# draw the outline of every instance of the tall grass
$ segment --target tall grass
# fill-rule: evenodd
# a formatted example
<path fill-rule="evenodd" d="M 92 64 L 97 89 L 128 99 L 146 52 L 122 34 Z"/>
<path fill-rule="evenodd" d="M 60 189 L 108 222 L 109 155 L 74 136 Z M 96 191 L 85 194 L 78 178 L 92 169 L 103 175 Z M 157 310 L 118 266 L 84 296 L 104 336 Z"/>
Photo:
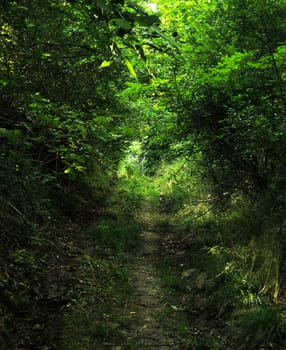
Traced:
<path fill-rule="evenodd" d="M 277 307 L 271 306 L 257 306 L 253 308 L 242 310 L 234 314 L 231 321 L 231 325 L 236 339 L 244 339 L 243 349 L 247 348 L 251 350 L 255 349 L 259 349 L 264 346 L 268 346 L 268 348 L 273 348 L 273 343 L 276 342 L 277 346 L 281 349 L 279 342 L 286 335 L 286 324 Z"/>
<path fill-rule="evenodd" d="M 187 235 L 192 237 L 190 260 L 199 273 L 203 273 L 209 283 L 204 284 L 205 289 L 198 292 L 207 300 L 208 309 L 215 310 L 224 323 L 229 323 L 228 335 L 236 339 L 237 334 L 243 348 L 256 349 L 267 346 L 272 342 L 277 342 L 278 350 L 280 338 L 285 336 L 283 316 L 275 304 L 279 303 L 279 291 L 281 280 L 280 270 L 283 263 L 283 226 L 263 202 L 251 203 L 241 193 L 236 193 L 229 197 L 228 205 L 220 206 L 219 200 L 212 195 L 210 184 L 200 178 L 200 174 L 196 171 L 191 177 L 192 169 L 192 164 L 184 163 L 179 161 L 158 172 L 157 184 L 165 198 L 166 208 L 169 214 L 174 230 L 179 237 Z"/>

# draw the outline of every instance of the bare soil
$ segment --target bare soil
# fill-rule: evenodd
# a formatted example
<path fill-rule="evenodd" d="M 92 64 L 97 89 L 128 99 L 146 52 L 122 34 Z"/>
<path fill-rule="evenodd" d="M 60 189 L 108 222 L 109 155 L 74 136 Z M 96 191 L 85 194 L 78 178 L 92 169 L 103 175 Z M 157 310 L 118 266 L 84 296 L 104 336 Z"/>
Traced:
<path fill-rule="evenodd" d="M 135 291 L 129 305 L 130 315 L 133 319 L 132 325 L 127 334 L 128 341 L 137 345 L 139 349 L 151 348 L 162 349 L 185 349 L 184 340 L 179 338 L 171 328 L 173 322 L 169 321 L 175 317 L 178 317 L 177 311 L 173 310 L 168 300 L 165 289 L 163 288 L 161 279 L 160 279 L 157 266 L 160 255 L 159 251 L 161 238 L 159 234 L 153 231 L 145 231 L 143 234 L 143 245 L 135 260 L 132 275 Z"/>
<path fill-rule="evenodd" d="M 115 346 L 113 350 L 126 349 L 162 349 L 183 350 L 188 348 L 185 340 L 176 329 L 176 324 L 184 320 L 185 316 L 178 305 L 180 301 L 176 299 L 173 293 L 169 293 L 164 284 L 160 275 L 159 265 L 162 258 L 162 247 L 164 239 L 164 233 L 157 229 L 150 213 L 143 212 L 144 219 L 142 219 L 145 229 L 142 235 L 142 243 L 141 248 L 137 253 L 130 268 L 130 275 L 134 291 L 127 303 L 125 309 L 120 312 L 125 312 L 125 316 L 128 320 L 128 329 L 125 330 L 127 341 L 127 345 L 119 346 Z"/>

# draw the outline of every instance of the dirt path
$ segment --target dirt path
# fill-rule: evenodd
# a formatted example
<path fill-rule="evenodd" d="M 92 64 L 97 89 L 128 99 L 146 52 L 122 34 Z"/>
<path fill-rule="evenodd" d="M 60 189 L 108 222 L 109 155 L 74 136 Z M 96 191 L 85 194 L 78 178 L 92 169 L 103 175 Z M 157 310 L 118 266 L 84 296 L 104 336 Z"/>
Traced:
<path fill-rule="evenodd" d="M 187 348 L 184 340 L 175 329 L 176 321 L 183 317 L 182 311 L 175 307 L 177 300 L 170 301 L 170 296 L 167 295 L 166 289 L 162 284 L 158 268 L 160 257 L 160 248 L 162 241 L 161 235 L 155 231 L 153 225 L 149 223 L 142 235 L 143 242 L 142 247 L 135 258 L 133 267 L 131 269 L 131 276 L 134 287 L 134 293 L 127 307 L 129 314 L 132 319 L 131 325 L 127 331 L 128 347 L 125 349 L 171 349 L 175 350 L 178 349 L 182 350 Z"/>

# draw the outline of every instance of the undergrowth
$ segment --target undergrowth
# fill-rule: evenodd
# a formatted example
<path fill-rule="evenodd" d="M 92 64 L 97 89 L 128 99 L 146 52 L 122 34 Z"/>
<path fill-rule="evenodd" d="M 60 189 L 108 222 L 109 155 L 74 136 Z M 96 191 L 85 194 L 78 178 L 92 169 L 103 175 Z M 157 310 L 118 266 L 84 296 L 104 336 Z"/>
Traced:
<path fill-rule="evenodd" d="M 208 298 L 204 312 L 208 313 L 207 309 L 212 310 L 212 318 L 216 312 L 222 323 L 228 323 L 227 333 L 230 338 L 242 343 L 241 349 L 256 349 L 274 343 L 277 348 L 281 338 L 285 336 L 284 327 L 284 321 L 280 315 L 279 310 L 275 305 L 278 299 L 279 289 L 280 250 L 279 241 L 273 232 L 261 224 L 251 207 L 241 209 L 234 208 L 224 215 L 210 214 L 191 226 L 195 236 L 193 247 L 195 251 L 192 261 L 196 268 L 207 276 L 203 291 L 200 291 L 203 297 Z"/>
<path fill-rule="evenodd" d="M 283 238 L 285 234 L 282 224 L 266 205 L 263 200 L 253 203 L 240 193 L 228 194 L 223 194 L 220 198 L 213 195 L 211 185 L 201 178 L 199 172 L 195 173 L 191 176 L 193 165 L 180 161 L 163 168 L 158 173 L 159 177 L 157 183 L 163 197 L 162 208 L 168 213 L 176 238 L 192 237 L 189 250 L 188 263 L 195 271 L 187 283 L 193 294 L 186 298 L 186 309 L 190 314 L 203 319 L 207 318 L 216 320 L 215 324 L 219 331 L 224 328 L 224 334 L 232 344 L 241 344 L 241 349 L 250 349 L 271 348 L 284 349 L 281 340 L 285 338 L 285 320 L 279 302 L 279 296 L 281 281 L 281 269 L 283 265 Z M 210 337 L 195 337 L 190 349 L 218 349 L 220 345 L 210 344 Z M 165 284 L 177 288 L 177 282 L 168 269 L 164 266 Z"/>
<path fill-rule="evenodd" d="M 174 291 L 184 291 L 184 285 L 182 280 L 178 275 L 178 273 L 174 267 L 174 261 L 175 260 L 170 257 L 163 257 L 161 261 L 159 267 L 160 276 L 163 283 L 163 286 L 168 288 L 169 290 Z"/>
<path fill-rule="evenodd" d="M 63 328 L 63 333 L 60 343 L 61 350 L 91 350 L 95 348 L 100 349 L 110 349 L 111 345 L 120 342 L 124 339 L 124 335 L 120 330 L 120 318 L 115 313 L 115 309 L 119 308 L 132 290 L 128 275 L 128 271 L 125 257 L 120 255 L 115 257 L 111 257 L 107 259 L 97 259 L 90 256 L 86 256 L 85 265 L 85 275 L 83 276 L 82 285 L 76 295 L 69 307 L 69 311 L 65 313 Z"/>
<path fill-rule="evenodd" d="M 232 317 L 230 325 L 237 341 L 244 340 L 243 345 L 243 349 L 257 349 L 266 346 L 269 348 L 281 348 L 280 340 L 286 335 L 286 322 L 282 317 L 277 307 L 270 305 L 265 306 L 256 306 L 252 308 L 243 309 L 236 312 Z"/>
<path fill-rule="evenodd" d="M 128 222 L 121 220 L 118 221 L 114 219 L 106 218 L 108 219 L 102 219 L 90 227 L 88 231 L 91 236 L 96 243 L 112 249 L 116 251 L 129 251 L 137 247 L 140 243 L 140 235 L 142 231 L 141 225 L 135 222 Z"/>
<path fill-rule="evenodd" d="M 127 298 L 133 289 L 129 274 L 129 266 L 132 262 L 132 253 L 140 246 L 141 240 L 142 226 L 137 219 L 138 212 L 145 196 L 152 195 L 152 186 L 148 180 L 139 174 L 136 169 L 137 165 L 126 160 L 120 166 L 117 182 L 106 200 L 106 207 L 103 215 L 92 224 L 87 231 L 87 236 L 91 241 L 93 254 L 86 256 L 84 273 L 81 284 L 73 297 L 74 302 L 67 311 L 64 318 L 63 333 L 61 344 L 61 350 L 76 350 L 111 349 L 116 344 L 126 344 L 127 340 L 124 331 L 130 321 L 122 312 Z M 136 349 L 130 344 L 130 349 Z M 128 171 L 125 169 L 128 164 Z"/>

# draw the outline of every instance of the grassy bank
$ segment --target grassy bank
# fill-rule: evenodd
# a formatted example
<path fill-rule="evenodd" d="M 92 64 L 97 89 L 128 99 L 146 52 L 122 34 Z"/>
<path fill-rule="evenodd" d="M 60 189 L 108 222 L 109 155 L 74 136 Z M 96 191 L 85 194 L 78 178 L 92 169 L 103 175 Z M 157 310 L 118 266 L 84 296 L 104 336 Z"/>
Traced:
<path fill-rule="evenodd" d="M 162 268 L 166 285 L 178 290 L 182 284 L 187 291 L 185 299 L 185 309 L 191 319 L 195 320 L 206 338 L 213 337 L 211 329 L 216 330 L 217 336 L 225 338 L 232 348 L 249 349 L 269 348 L 284 349 L 284 341 L 286 333 L 286 324 L 284 311 L 285 283 L 283 275 L 285 260 L 283 252 L 284 244 L 283 240 L 284 232 L 283 226 L 277 217 L 269 215 L 264 201 L 251 202 L 239 192 L 218 198 L 213 195 L 211 185 L 201 179 L 199 172 L 195 173 L 190 165 L 178 161 L 158 172 L 157 183 L 162 194 L 161 209 L 167 214 L 177 246 L 174 256 L 163 262 Z M 219 349 L 221 345 L 213 341 L 203 348 L 210 349 Z M 178 277 L 183 277 L 183 283 Z"/>

